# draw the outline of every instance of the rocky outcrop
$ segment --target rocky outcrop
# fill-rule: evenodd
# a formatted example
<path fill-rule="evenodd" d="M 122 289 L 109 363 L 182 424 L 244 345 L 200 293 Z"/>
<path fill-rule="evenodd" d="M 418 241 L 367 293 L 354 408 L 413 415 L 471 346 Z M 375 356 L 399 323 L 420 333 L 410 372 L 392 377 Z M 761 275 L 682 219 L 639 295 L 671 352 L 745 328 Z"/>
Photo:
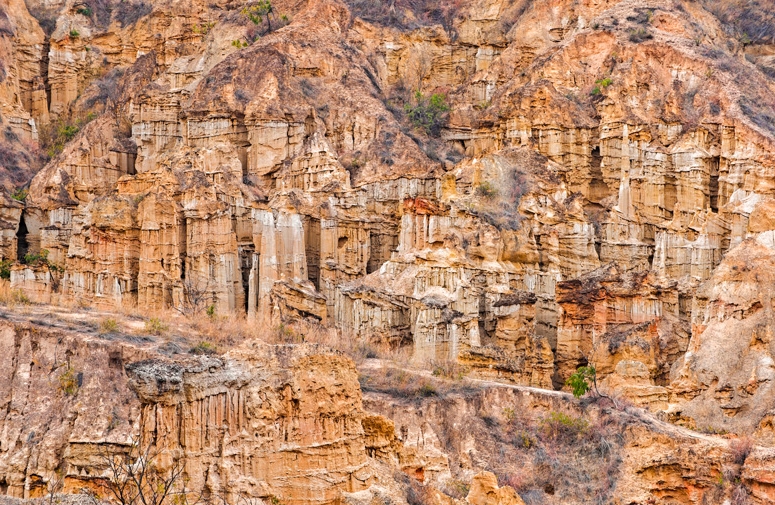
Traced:
<path fill-rule="evenodd" d="M 188 492 L 223 497 L 235 503 L 239 498 L 274 496 L 286 503 L 336 503 L 342 492 L 358 492 L 371 484 L 372 475 L 366 454 L 360 391 L 354 366 L 348 358 L 311 346 L 272 346 L 253 342 L 222 356 L 168 359 L 151 349 L 85 336 L 3 324 L 0 335 L 5 352 L 0 385 L 2 407 L 0 454 L 0 479 L 5 494 L 22 498 L 44 496 L 58 473 L 64 476 L 64 491 L 76 493 L 82 487 L 99 489 L 100 479 L 109 477 L 104 456 L 138 441 L 169 461 L 178 460 L 184 462 Z"/>
<path fill-rule="evenodd" d="M 12 145 L 39 140 L 53 158 L 31 181 L 28 194 L 0 200 L 0 259 L 14 261 L 10 284 L 35 300 L 199 313 L 239 314 L 268 327 L 305 318 L 391 347 L 410 346 L 416 363 L 458 361 L 478 376 L 559 389 L 579 365 L 594 364 L 603 383 L 654 409 L 663 408 L 670 383 L 670 412 L 690 413 L 681 407 L 709 383 L 689 378 L 700 373 L 690 343 L 707 335 L 705 286 L 717 285 L 723 258 L 771 229 L 775 127 L 772 121 L 772 75 L 767 73 L 766 36 L 756 38 L 757 52 L 733 37 L 728 16 L 708 4 L 678 2 L 669 6 L 643 0 L 581 3 L 559 0 L 543 3 L 467 0 L 437 6 L 419 2 L 368 9 L 358 0 L 276 1 L 273 14 L 256 24 L 232 2 L 13 2 L 0 17 L 0 53 L 8 63 L 0 84 L 0 111 Z M 13 163 L 30 172 L 37 168 L 31 143 Z M 11 191 L 25 183 L 16 175 L 3 184 Z M 733 425 L 747 431 L 754 421 Z"/>

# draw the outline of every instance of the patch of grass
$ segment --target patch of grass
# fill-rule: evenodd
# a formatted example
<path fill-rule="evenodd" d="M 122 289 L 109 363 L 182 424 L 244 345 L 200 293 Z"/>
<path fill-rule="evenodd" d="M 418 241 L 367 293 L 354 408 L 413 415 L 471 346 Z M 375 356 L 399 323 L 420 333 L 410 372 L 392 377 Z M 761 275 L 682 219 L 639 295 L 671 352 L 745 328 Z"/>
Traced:
<path fill-rule="evenodd" d="M 164 322 L 157 317 L 153 317 L 145 322 L 145 331 L 152 334 L 157 336 L 165 334 L 169 329 L 169 325 Z"/>
<path fill-rule="evenodd" d="M 99 330 L 100 334 L 105 334 L 114 333 L 118 331 L 119 326 L 117 320 L 113 318 L 104 318 L 100 323 Z"/>
<path fill-rule="evenodd" d="M 61 392 L 68 396 L 74 396 L 79 392 L 82 375 L 69 366 L 59 377 L 59 388 Z"/>
<path fill-rule="evenodd" d="M 17 201 L 21 202 L 25 201 L 28 195 L 28 190 L 24 188 L 20 188 L 11 192 L 11 198 Z"/>
<path fill-rule="evenodd" d="M 635 29 L 630 29 L 628 33 L 630 33 L 628 37 L 630 41 L 635 43 L 639 43 L 643 42 L 647 40 L 653 39 L 653 35 L 647 30 L 643 28 L 639 28 Z"/>
<path fill-rule="evenodd" d="M 488 181 L 483 181 L 479 184 L 478 184 L 475 191 L 477 195 L 484 198 L 491 199 L 498 195 L 498 191 L 492 183 Z"/>
<path fill-rule="evenodd" d="M 585 419 L 581 417 L 575 417 L 562 412 L 553 411 L 546 417 L 540 420 L 545 434 L 548 438 L 555 441 L 560 440 L 567 442 L 571 442 L 584 435 L 589 428 L 589 422 Z"/>
<path fill-rule="evenodd" d="M 217 346 L 207 341 L 200 341 L 195 347 L 191 348 L 189 352 L 196 355 L 213 355 L 218 353 Z"/>

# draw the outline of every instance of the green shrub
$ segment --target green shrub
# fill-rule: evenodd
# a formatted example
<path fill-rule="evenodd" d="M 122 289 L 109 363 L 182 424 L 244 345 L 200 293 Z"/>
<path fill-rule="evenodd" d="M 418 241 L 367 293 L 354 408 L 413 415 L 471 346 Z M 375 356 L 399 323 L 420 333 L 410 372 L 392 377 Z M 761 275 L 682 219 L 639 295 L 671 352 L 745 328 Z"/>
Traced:
<path fill-rule="evenodd" d="M 438 396 L 438 392 L 434 385 L 429 382 L 426 382 L 420 386 L 417 390 L 417 395 L 423 397 Z"/>
<path fill-rule="evenodd" d="M 69 36 L 72 38 L 77 38 L 81 35 L 80 34 L 76 29 L 71 29 L 69 33 Z"/>
<path fill-rule="evenodd" d="M 12 298 L 13 302 L 20 303 L 24 305 L 28 305 L 31 304 L 31 300 L 21 289 L 17 289 L 12 292 Z"/>
<path fill-rule="evenodd" d="M 211 305 L 206 308 L 206 315 L 211 319 L 215 318 L 216 313 L 215 308 L 215 306 L 211 304 Z"/>
<path fill-rule="evenodd" d="M 25 201 L 28 195 L 28 190 L 23 188 L 19 188 L 11 192 L 11 198 L 18 201 L 22 202 Z"/>
<path fill-rule="evenodd" d="M 264 20 L 266 20 L 266 33 L 272 32 L 271 18 L 274 17 L 276 22 L 276 28 L 288 24 L 289 20 L 288 16 L 284 14 L 280 16 L 280 21 L 278 22 L 273 6 L 270 0 L 259 0 L 256 4 L 243 8 L 241 12 L 245 17 L 255 25 L 258 26 L 262 25 Z"/>
<path fill-rule="evenodd" d="M 613 81 L 610 77 L 605 77 L 605 78 L 597 80 L 595 83 L 603 88 L 605 88 L 611 85 Z"/>
<path fill-rule="evenodd" d="M 477 195 L 488 199 L 493 198 L 497 195 L 498 192 L 494 185 L 488 181 L 483 181 L 477 186 L 476 191 Z"/>
<path fill-rule="evenodd" d="M 79 7 L 76 11 L 76 13 L 80 14 L 86 17 L 91 17 L 93 13 L 92 9 L 90 7 L 86 6 L 81 6 L 83 7 Z"/>
<path fill-rule="evenodd" d="M 118 322 L 113 318 L 106 318 L 101 321 L 100 326 L 100 334 L 104 334 L 113 333 L 118 331 Z"/>
<path fill-rule="evenodd" d="M 566 385 L 570 387 L 574 397 L 579 398 L 585 394 L 591 389 L 592 385 L 596 380 L 596 369 L 592 366 L 582 366 L 566 380 Z"/>
<path fill-rule="evenodd" d="M 38 254 L 29 253 L 25 254 L 24 259 L 24 263 L 30 265 L 47 265 L 49 252 L 47 249 L 42 249 Z"/>
<path fill-rule="evenodd" d="M 437 93 L 427 97 L 418 91 L 414 96 L 415 105 L 408 103 L 404 105 L 404 110 L 413 127 L 424 130 L 426 134 L 436 137 L 440 135 L 441 130 L 446 124 L 450 107 L 446 101 L 446 95 Z"/>
<path fill-rule="evenodd" d="M 154 335 L 161 335 L 168 331 L 169 326 L 158 318 L 157 317 L 153 317 L 145 322 L 145 331 Z"/>
<path fill-rule="evenodd" d="M 69 366 L 59 377 L 60 389 L 66 396 L 74 396 L 78 393 L 80 386 L 79 374 L 75 372 L 76 371 Z"/>
<path fill-rule="evenodd" d="M 217 354 L 217 347 L 213 344 L 209 342 L 205 341 L 200 341 L 197 345 L 190 350 L 190 353 L 198 355 L 210 355 Z"/>
<path fill-rule="evenodd" d="M 206 36 L 216 24 L 215 22 L 210 22 L 208 23 L 204 23 L 200 25 L 195 23 L 192 27 L 192 32 Z"/>
<path fill-rule="evenodd" d="M 561 412 L 551 411 L 548 417 L 542 419 L 541 423 L 545 436 L 553 441 L 571 442 L 577 439 L 587 431 L 589 427 L 588 421 L 580 417 L 575 417 Z"/>
<path fill-rule="evenodd" d="M 9 280 L 11 273 L 11 268 L 13 264 L 13 260 L 4 260 L 0 262 L 0 279 L 4 279 Z"/>

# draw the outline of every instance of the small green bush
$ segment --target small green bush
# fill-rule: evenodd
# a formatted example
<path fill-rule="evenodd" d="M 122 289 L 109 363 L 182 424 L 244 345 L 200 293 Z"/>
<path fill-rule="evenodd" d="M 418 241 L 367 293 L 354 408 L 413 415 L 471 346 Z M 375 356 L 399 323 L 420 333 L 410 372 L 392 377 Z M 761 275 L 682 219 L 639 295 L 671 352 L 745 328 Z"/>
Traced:
<path fill-rule="evenodd" d="M 570 387 L 574 397 L 579 398 L 588 392 L 591 388 L 596 379 L 596 371 L 594 366 L 583 366 L 578 368 L 576 372 L 569 377 L 566 382 L 566 385 Z"/>
<path fill-rule="evenodd" d="M 79 7 L 76 11 L 76 13 L 80 14 L 86 17 L 91 17 L 93 13 L 92 9 L 90 7 L 86 6 L 81 6 L 83 7 Z"/>
<path fill-rule="evenodd" d="M 78 392 L 80 388 L 78 374 L 75 370 L 68 366 L 68 368 L 59 376 L 60 390 L 63 393 L 68 396 L 75 396 Z"/>
<path fill-rule="evenodd" d="M 118 322 L 113 318 L 106 318 L 101 321 L 100 326 L 100 334 L 106 334 L 113 333 L 118 331 Z"/>
<path fill-rule="evenodd" d="M 30 265 L 47 265 L 49 252 L 47 249 L 42 249 L 38 254 L 29 253 L 25 254 L 24 259 L 24 263 Z"/>
<path fill-rule="evenodd" d="M 216 345 L 206 341 L 200 341 L 197 345 L 190 350 L 190 353 L 198 355 L 210 355 L 217 354 L 217 349 Z"/>
<path fill-rule="evenodd" d="M 450 107 L 446 101 L 446 95 L 437 93 L 427 97 L 418 91 L 414 96 L 415 105 L 408 103 L 404 105 L 404 111 L 412 124 L 416 128 L 424 130 L 426 134 L 436 137 L 440 135 L 441 130 L 446 124 Z"/>
<path fill-rule="evenodd" d="M 0 262 L 0 279 L 4 279 L 9 280 L 11 273 L 11 268 L 13 264 L 13 260 L 4 260 Z"/>
<path fill-rule="evenodd" d="M 21 289 L 17 289 L 12 292 L 12 298 L 13 302 L 18 303 L 25 305 L 31 305 L 31 300 Z"/>
<path fill-rule="evenodd" d="M 438 392 L 434 385 L 428 382 L 420 386 L 417 391 L 418 396 L 425 397 L 438 396 Z"/>
<path fill-rule="evenodd" d="M 25 201 L 28 195 L 28 190 L 23 188 L 19 188 L 11 192 L 11 198 L 17 201 L 21 202 Z"/>
<path fill-rule="evenodd" d="M 605 77 L 607 78 L 600 79 L 596 81 L 596 84 L 602 87 L 603 88 L 605 88 L 611 85 L 613 81 L 610 77 Z"/>
<path fill-rule="evenodd" d="M 69 36 L 72 38 L 77 38 L 81 35 L 80 34 L 76 29 L 71 29 L 69 33 Z"/>
<path fill-rule="evenodd" d="M 145 322 L 145 331 L 154 335 L 161 335 L 167 332 L 169 328 L 169 326 L 158 318 L 157 317 L 153 317 Z"/>

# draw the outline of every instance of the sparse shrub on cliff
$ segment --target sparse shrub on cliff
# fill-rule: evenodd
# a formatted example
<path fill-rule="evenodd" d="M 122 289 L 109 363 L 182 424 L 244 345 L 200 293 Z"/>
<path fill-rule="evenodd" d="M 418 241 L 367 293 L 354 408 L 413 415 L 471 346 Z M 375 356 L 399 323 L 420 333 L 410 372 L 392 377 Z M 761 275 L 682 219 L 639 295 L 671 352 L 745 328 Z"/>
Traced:
<path fill-rule="evenodd" d="M 11 198 L 17 201 L 21 202 L 25 201 L 28 195 L 28 190 L 24 188 L 20 188 L 11 192 Z"/>
<path fill-rule="evenodd" d="M 498 193 L 497 189 L 493 185 L 493 184 L 488 181 L 483 181 L 477 185 L 476 190 L 476 194 L 481 197 L 490 199 L 495 197 Z"/>
<path fill-rule="evenodd" d="M 31 301 L 27 295 L 20 289 L 10 290 L 9 281 L 5 280 L 0 283 L 0 304 L 12 307 L 17 304 L 26 305 L 31 304 Z M 10 271 L 9 276 L 10 278 Z"/>
<path fill-rule="evenodd" d="M 79 38 L 80 34 L 76 29 L 71 29 L 69 33 L 69 37 L 73 39 Z"/>
<path fill-rule="evenodd" d="M 192 30 L 194 33 L 202 35 L 203 37 L 207 36 L 212 29 L 216 24 L 215 22 L 206 22 L 208 23 L 196 24 L 192 25 Z"/>
<path fill-rule="evenodd" d="M 734 463 L 738 465 L 743 465 L 753 448 L 753 441 L 749 436 L 745 436 L 735 439 L 730 442 L 730 449 Z"/>
<path fill-rule="evenodd" d="M 442 128 L 446 125 L 450 108 L 446 100 L 446 95 L 437 92 L 429 97 L 424 96 L 421 92 L 417 91 L 414 97 L 414 103 L 408 103 L 404 105 L 404 110 L 409 120 L 415 128 L 423 129 L 426 134 L 436 137 L 440 135 Z"/>
<path fill-rule="evenodd" d="M 618 404 L 614 398 L 599 391 L 597 383 L 596 368 L 592 365 L 587 366 L 582 366 L 566 380 L 566 385 L 570 387 L 573 395 L 577 398 L 584 396 L 587 392 L 592 391 L 596 397 L 609 399 L 618 409 Z"/>
<path fill-rule="evenodd" d="M 589 428 L 589 422 L 581 417 L 577 417 L 561 412 L 553 411 L 546 417 L 541 420 L 541 424 L 544 436 L 554 441 L 561 441 L 564 443 L 571 443 L 586 433 Z"/>
<path fill-rule="evenodd" d="M 442 25 L 447 32 L 453 33 L 453 23 L 459 14 L 464 3 L 462 0 L 446 0 L 442 2 L 435 0 L 393 0 L 389 2 L 382 0 L 345 0 L 354 15 L 370 22 L 385 26 L 390 26 L 404 30 L 410 30 L 425 26 L 436 24 Z"/>
<path fill-rule="evenodd" d="M 113 333 L 118 331 L 118 322 L 113 318 L 104 318 L 100 323 L 100 329 L 99 327 L 100 334 L 106 334 Z"/>
<path fill-rule="evenodd" d="M 720 20 L 726 32 L 732 36 L 736 36 L 741 43 L 772 44 L 775 40 L 775 11 L 771 8 L 771 4 L 758 1 L 709 0 L 701 0 L 702 5 Z"/>
<path fill-rule="evenodd" d="M 36 266 L 48 263 L 48 258 L 49 252 L 47 249 L 43 249 L 38 253 L 29 253 L 24 256 L 24 263 L 30 265 Z"/>
<path fill-rule="evenodd" d="M 75 396 L 78 392 L 81 385 L 82 377 L 82 373 L 77 372 L 68 365 L 66 369 L 59 377 L 60 391 L 68 396 Z"/>
<path fill-rule="evenodd" d="M 207 341 L 200 341 L 195 347 L 191 348 L 190 353 L 197 355 L 213 355 L 218 353 L 217 346 Z"/>
<path fill-rule="evenodd" d="M 13 264 L 13 260 L 2 260 L 0 263 L 0 279 L 10 280 L 11 268 Z"/>
<path fill-rule="evenodd" d="M 643 28 L 633 29 L 629 30 L 629 37 L 628 37 L 631 42 L 638 43 L 648 40 L 653 38 L 653 35 L 647 30 Z"/>
<path fill-rule="evenodd" d="M 86 6 L 81 6 L 76 9 L 76 13 L 82 15 L 86 17 L 90 17 L 93 15 L 93 11 L 90 7 Z"/>
<path fill-rule="evenodd" d="M 96 118 L 96 114 L 90 113 L 89 114 L 64 118 L 57 121 L 42 125 L 39 130 L 39 137 L 40 147 L 45 151 L 50 159 L 61 153 L 67 143 L 74 139 L 84 126 L 91 121 Z"/>
<path fill-rule="evenodd" d="M 288 16 L 284 14 L 278 17 L 270 0 L 259 0 L 257 3 L 244 7 L 240 13 L 257 27 L 263 26 L 264 21 L 266 21 L 266 29 L 263 31 L 264 35 L 273 31 L 272 20 L 273 18 L 275 23 L 274 30 L 286 25 L 290 22 Z M 259 37 L 254 35 L 252 41 Z"/>
<path fill-rule="evenodd" d="M 182 314 L 189 317 L 195 316 L 206 310 L 211 304 L 213 297 L 209 285 L 209 279 L 203 281 L 199 278 L 188 277 L 182 281 L 182 292 L 180 302 L 176 309 Z M 214 307 L 212 305 L 214 315 Z"/>
<path fill-rule="evenodd" d="M 169 329 L 169 325 L 164 322 L 156 317 L 152 317 L 145 322 L 145 331 L 152 334 L 157 336 L 165 334 Z"/>
<path fill-rule="evenodd" d="M 442 489 L 444 493 L 458 500 L 464 500 L 467 496 L 470 490 L 470 484 L 461 479 L 454 479 L 447 481 Z"/>
<path fill-rule="evenodd" d="M 634 22 L 640 24 L 650 24 L 653 18 L 654 14 L 654 10 L 650 9 L 638 8 L 634 16 L 628 16 L 626 19 L 629 21 Z"/>
<path fill-rule="evenodd" d="M 447 379 L 458 380 L 462 380 L 465 376 L 467 372 L 467 369 L 459 364 L 454 360 L 447 360 L 443 361 L 433 361 L 430 363 L 433 376 Z"/>

